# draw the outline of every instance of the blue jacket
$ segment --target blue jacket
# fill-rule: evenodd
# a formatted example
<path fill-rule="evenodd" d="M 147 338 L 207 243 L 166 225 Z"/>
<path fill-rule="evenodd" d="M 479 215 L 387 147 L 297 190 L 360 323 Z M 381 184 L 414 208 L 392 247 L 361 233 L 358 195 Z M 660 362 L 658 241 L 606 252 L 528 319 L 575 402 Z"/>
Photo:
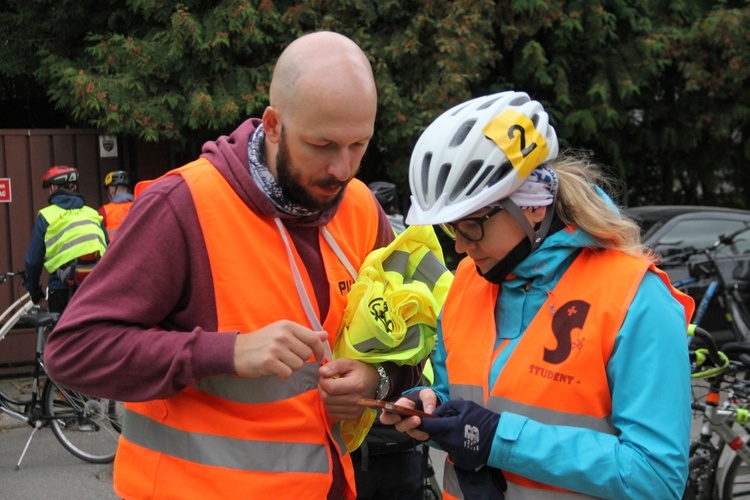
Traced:
<path fill-rule="evenodd" d="M 35 303 L 44 296 L 44 291 L 40 284 L 41 275 L 44 267 L 46 249 L 45 244 L 45 236 L 48 226 L 47 220 L 39 213 L 35 222 L 25 258 L 25 268 L 26 272 L 24 284 Z M 67 210 L 84 207 L 85 201 L 82 195 L 64 190 L 60 190 L 50 195 L 48 202 Z M 50 290 L 67 290 L 68 286 L 54 274 L 49 274 L 49 281 L 48 286 Z M 102 229 L 106 237 L 106 231 L 102 224 Z"/>
<path fill-rule="evenodd" d="M 538 481 L 601 498 L 681 498 L 687 475 L 691 417 L 690 370 L 683 308 L 673 298 L 664 283 L 655 274 L 648 272 L 640 285 L 616 340 L 615 347 L 606 369 L 613 402 L 613 425 L 619 432 L 619 437 L 581 428 L 541 424 L 523 416 L 506 412 L 502 414 L 494 439 L 488 463 L 494 467 L 518 473 Z M 504 339 L 512 339 L 492 365 L 489 382 L 492 386 L 524 331 L 562 275 L 584 246 L 596 246 L 595 240 L 581 230 L 556 232 L 514 269 L 516 278 L 503 283 L 495 313 L 499 331 L 498 344 Z M 439 320 L 437 346 L 434 358 L 435 382 L 432 387 L 442 403 L 448 399 L 448 380 L 442 336 L 442 325 Z M 657 329 L 659 342 L 654 341 Z"/>

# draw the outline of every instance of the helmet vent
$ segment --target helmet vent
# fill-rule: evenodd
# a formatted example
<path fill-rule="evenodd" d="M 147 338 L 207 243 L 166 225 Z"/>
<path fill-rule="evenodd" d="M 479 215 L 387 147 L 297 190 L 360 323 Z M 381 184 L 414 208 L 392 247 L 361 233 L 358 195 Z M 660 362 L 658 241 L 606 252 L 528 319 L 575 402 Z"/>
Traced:
<path fill-rule="evenodd" d="M 430 165 L 432 157 L 432 153 L 427 152 L 424 156 L 422 161 L 421 176 L 421 187 L 422 193 L 427 193 L 429 186 L 429 175 Z"/>
<path fill-rule="evenodd" d="M 530 101 L 526 94 L 518 94 L 514 96 L 514 98 L 506 105 L 509 106 L 521 106 Z"/>
<path fill-rule="evenodd" d="M 490 100 L 483 102 L 478 108 L 477 106 L 477 111 L 485 109 L 491 106 L 500 99 L 502 98 L 500 97 L 496 97 L 498 98 Z"/>
<path fill-rule="evenodd" d="M 451 114 L 450 116 L 455 116 L 458 114 L 465 108 L 470 104 L 468 103 L 464 103 L 464 105 L 461 105 L 457 106 Z"/>
<path fill-rule="evenodd" d="M 460 177 L 455 184 L 449 198 L 452 202 L 462 195 L 467 196 L 471 194 L 480 184 L 484 184 L 484 179 L 486 178 L 486 174 L 480 176 L 480 171 L 483 170 L 484 160 L 473 160 L 466 165 Z M 472 180 L 476 181 L 467 190 L 467 187 Z"/>
<path fill-rule="evenodd" d="M 461 125 L 453 136 L 450 142 L 448 147 L 451 148 L 456 147 L 462 144 L 472 129 L 475 123 L 476 123 L 476 119 L 472 119 L 461 124 Z"/>
<path fill-rule="evenodd" d="M 445 163 L 440 166 L 440 169 L 437 176 L 435 190 L 436 196 L 439 197 L 443 192 L 445 187 L 446 181 L 450 173 L 452 167 L 450 163 Z"/>
<path fill-rule="evenodd" d="M 487 167 L 493 169 L 494 168 L 494 171 L 488 180 L 487 183 L 488 186 L 492 186 L 506 177 L 513 169 L 512 164 L 507 159 L 495 169 L 495 167 Z"/>

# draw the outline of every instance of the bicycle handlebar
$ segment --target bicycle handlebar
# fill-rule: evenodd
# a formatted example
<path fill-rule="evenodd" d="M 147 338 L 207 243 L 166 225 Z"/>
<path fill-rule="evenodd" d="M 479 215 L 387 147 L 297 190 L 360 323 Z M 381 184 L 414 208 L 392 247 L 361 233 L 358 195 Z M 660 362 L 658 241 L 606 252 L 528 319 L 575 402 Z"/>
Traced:
<path fill-rule="evenodd" d="M 692 378 L 706 378 L 713 377 L 725 371 L 729 366 L 729 357 L 719 350 L 713 337 L 705 330 L 697 325 L 691 324 L 688 327 L 688 335 L 692 337 L 696 337 L 703 341 L 705 348 L 697 349 L 693 352 L 696 367 L 700 368 L 692 374 Z M 707 354 L 714 368 L 701 368 L 705 360 Z"/>
<path fill-rule="evenodd" d="M 8 272 L 0 274 L 0 283 L 2 283 L 6 281 L 8 277 L 19 276 L 25 276 L 25 269 L 22 269 L 15 272 Z"/>
<path fill-rule="evenodd" d="M 718 366 L 723 363 L 720 352 L 714 339 L 709 332 L 699 326 L 691 323 L 688 327 L 688 335 L 699 339 L 704 342 L 709 356 L 712 362 Z"/>
<path fill-rule="evenodd" d="M 713 244 L 713 248 L 717 247 L 722 244 L 727 245 L 734 243 L 735 238 L 740 234 L 749 230 L 750 229 L 750 225 L 745 225 L 745 226 L 727 235 L 720 235 L 717 241 Z"/>
<path fill-rule="evenodd" d="M 707 247 L 699 248 L 689 246 L 674 254 L 665 256 L 662 260 L 662 265 L 669 266 L 682 264 L 694 255 L 704 254 L 708 256 L 717 249 L 720 245 L 730 245 L 734 243 L 736 237 L 740 234 L 750 230 L 750 224 L 742 227 L 728 234 L 723 234 L 719 235 L 716 241 Z"/>

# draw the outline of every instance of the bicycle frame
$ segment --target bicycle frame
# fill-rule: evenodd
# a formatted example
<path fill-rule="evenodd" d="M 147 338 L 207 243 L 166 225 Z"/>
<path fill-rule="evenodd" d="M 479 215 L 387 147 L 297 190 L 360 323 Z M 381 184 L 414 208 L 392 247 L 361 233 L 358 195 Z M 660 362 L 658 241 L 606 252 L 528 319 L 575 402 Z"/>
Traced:
<path fill-rule="evenodd" d="M 18 322 L 21 317 L 31 311 L 35 306 L 31 300 L 29 293 L 27 292 L 8 307 L 0 316 L 0 340 L 2 340 L 5 336 Z"/>
<path fill-rule="evenodd" d="M 111 400 L 93 397 L 62 387 L 47 377 L 44 369 L 43 356 L 48 331 L 52 329 L 59 318 L 59 313 L 49 313 L 34 305 L 27 293 L 14 302 L 0 317 L 3 321 L 0 340 L 19 322 L 36 330 L 36 345 L 30 397 L 14 397 L 0 391 L 0 412 L 31 426 L 32 430 L 16 465 L 16 470 L 20 469 L 21 463 L 36 432 L 43 427 L 50 427 L 56 438 L 66 450 L 78 458 L 93 463 L 108 463 L 113 460 L 121 427 L 121 403 Z M 14 273 L 0 274 L 0 284 L 9 276 L 13 277 Z"/>
<path fill-rule="evenodd" d="M 694 398 L 691 409 L 701 412 L 701 424 L 699 437 L 691 442 L 688 481 L 683 499 L 713 499 L 719 487 L 720 470 L 725 469 L 719 465 L 724 451 L 728 446 L 745 464 L 750 464 L 750 447 L 744 438 L 734 429 L 734 424 L 740 425 L 746 432 L 750 432 L 750 413 L 744 405 L 737 405 L 733 395 L 728 398 L 724 408 L 720 408 L 720 394 L 729 390 L 730 394 L 736 390 L 742 396 L 738 399 L 745 402 L 750 385 L 735 378 L 734 372 L 748 368 L 739 363 L 730 361 L 727 355 L 717 349 L 715 342 L 708 332 L 692 324 L 688 330 L 688 335 L 699 337 L 706 347 L 691 352 L 695 365 L 692 375 L 693 379 L 705 379 L 709 384 L 704 403 Z M 728 480 L 725 476 L 722 491 L 733 487 L 735 476 Z"/>

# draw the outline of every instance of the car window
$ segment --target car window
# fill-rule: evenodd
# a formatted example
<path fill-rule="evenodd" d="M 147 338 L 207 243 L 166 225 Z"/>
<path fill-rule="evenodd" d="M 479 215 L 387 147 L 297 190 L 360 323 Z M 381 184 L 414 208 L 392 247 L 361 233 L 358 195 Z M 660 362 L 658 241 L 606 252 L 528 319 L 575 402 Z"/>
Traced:
<path fill-rule="evenodd" d="M 731 233 L 745 226 L 746 222 L 738 220 L 714 219 L 692 219 L 678 222 L 662 236 L 656 244 L 656 246 L 674 247 L 686 248 L 684 247 L 693 247 L 697 249 L 705 248 L 713 244 L 717 240 L 719 235 Z M 750 241 L 744 241 L 745 248 L 750 250 Z"/>

